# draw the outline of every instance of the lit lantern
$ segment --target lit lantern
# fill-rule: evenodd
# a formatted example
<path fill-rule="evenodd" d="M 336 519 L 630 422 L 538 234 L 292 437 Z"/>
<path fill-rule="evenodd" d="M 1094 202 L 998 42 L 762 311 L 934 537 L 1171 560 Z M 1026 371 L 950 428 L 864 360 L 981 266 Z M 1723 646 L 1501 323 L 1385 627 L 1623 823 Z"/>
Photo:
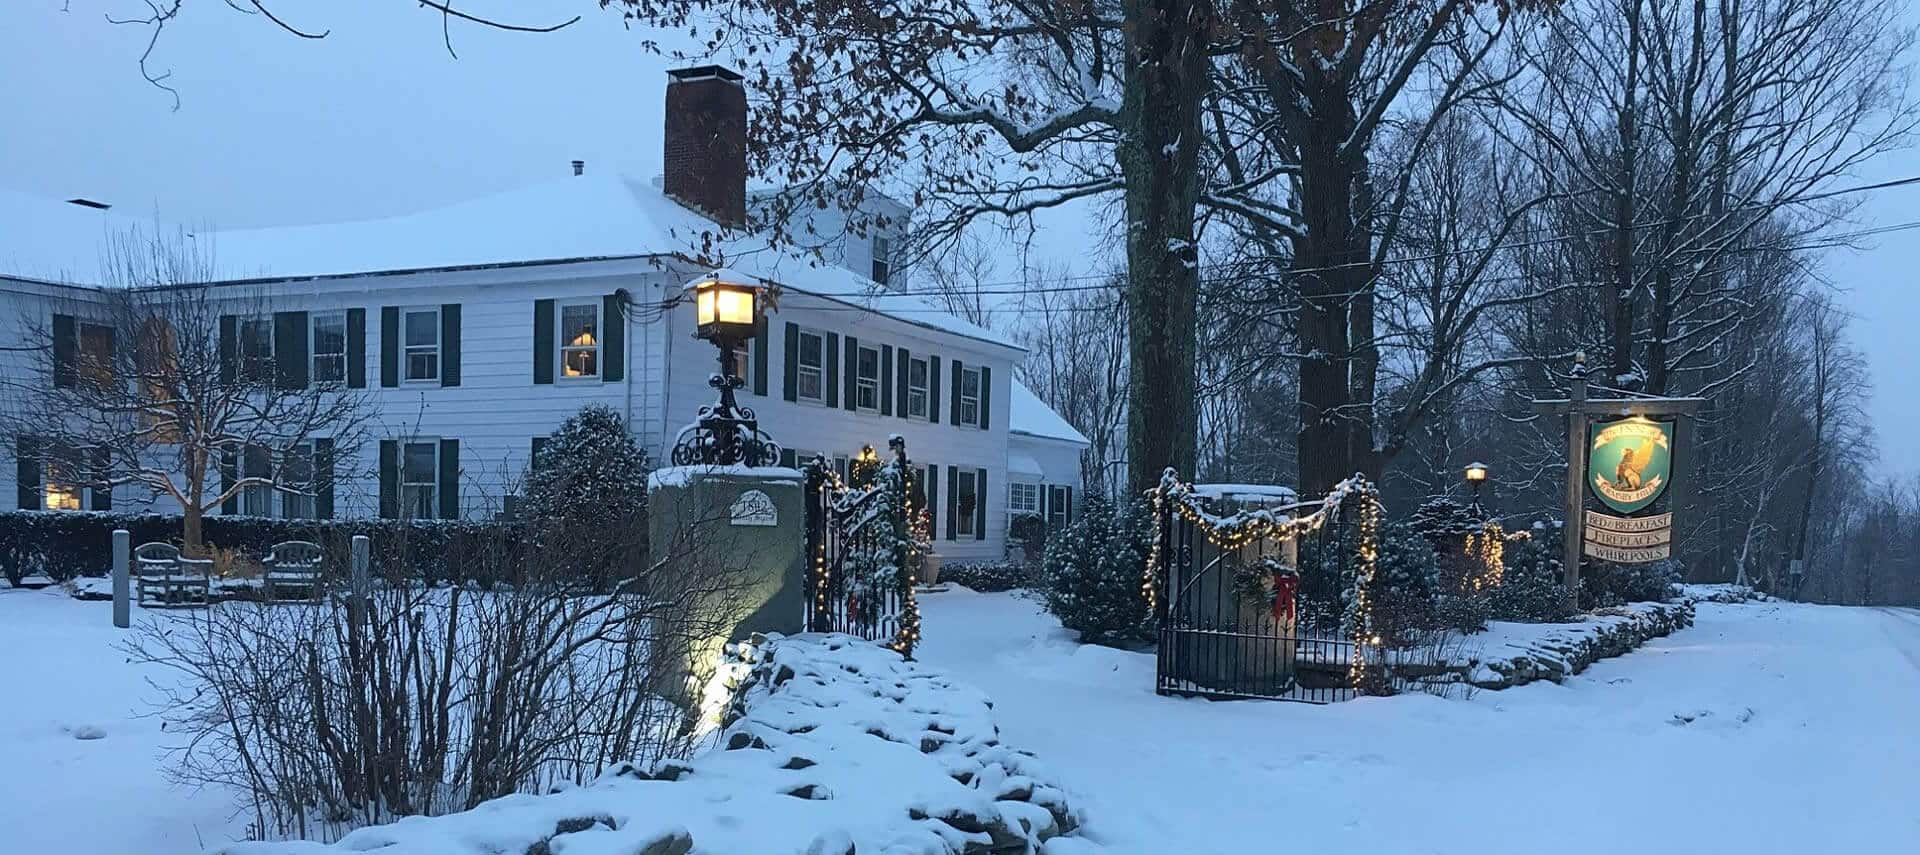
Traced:
<path fill-rule="evenodd" d="M 713 271 L 689 284 L 686 289 L 692 292 L 696 311 L 697 337 L 720 344 L 724 342 L 740 343 L 754 335 L 764 310 L 765 287 L 731 271 L 722 269 Z"/>
<path fill-rule="evenodd" d="M 1489 468 L 1486 464 L 1479 462 L 1474 462 L 1467 465 L 1465 469 L 1465 477 L 1468 482 L 1477 486 L 1487 479 Z"/>

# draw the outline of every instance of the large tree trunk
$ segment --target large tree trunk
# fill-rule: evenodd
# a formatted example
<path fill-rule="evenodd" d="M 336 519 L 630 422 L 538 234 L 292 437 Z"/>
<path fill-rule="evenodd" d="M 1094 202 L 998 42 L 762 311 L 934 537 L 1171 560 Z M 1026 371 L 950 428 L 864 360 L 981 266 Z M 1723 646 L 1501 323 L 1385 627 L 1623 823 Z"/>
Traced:
<path fill-rule="evenodd" d="M 1197 407 L 1195 375 L 1196 313 L 1199 276 L 1194 224 L 1200 185 L 1197 150 L 1201 141 L 1200 100 L 1207 87 L 1205 24 L 1211 17 L 1211 5 L 1193 0 L 1127 0 L 1129 76 L 1123 106 L 1124 126 L 1118 156 L 1126 187 L 1129 336 L 1128 462 L 1130 491 L 1135 495 L 1156 485 L 1167 466 L 1191 478 L 1196 460 Z"/>
<path fill-rule="evenodd" d="M 1301 148 L 1300 189 L 1301 236 L 1295 238 L 1293 265 L 1302 303 L 1296 318 L 1296 336 L 1304 356 L 1300 364 L 1297 487 L 1305 496 L 1324 492 L 1355 471 L 1378 477 L 1376 455 L 1372 454 L 1372 401 L 1356 400 L 1356 393 L 1372 395 L 1372 377 L 1355 377 L 1356 369 L 1371 372 L 1373 359 L 1362 353 L 1356 365 L 1355 336 L 1371 336 L 1373 326 L 1368 237 L 1354 219 L 1357 166 L 1340 158 L 1340 148 L 1357 122 L 1343 86 L 1310 70 L 1317 81 Z"/>

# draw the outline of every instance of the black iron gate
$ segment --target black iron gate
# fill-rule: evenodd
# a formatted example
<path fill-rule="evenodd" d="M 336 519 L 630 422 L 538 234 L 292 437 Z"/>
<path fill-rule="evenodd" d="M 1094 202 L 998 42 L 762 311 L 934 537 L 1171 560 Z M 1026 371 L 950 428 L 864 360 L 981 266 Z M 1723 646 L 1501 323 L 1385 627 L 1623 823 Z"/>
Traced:
<path fill-rule="evenodd" d="M 1352 507 L 1342 510 L 1338 495 L 1310 503 L 1235 507 L 1230 499 L 1209 497 L 1168 478 L 1158 498 L 1156 561 L 1158 629 L 1157 692 L 1220 698 L 1253 698 L 1325 703 L 1348 699 L 1358 693 L 1359 653 L 1347 627 L 1341 590 L 1350 576 Z"/>
<path fill-rule="evenodd" d="M 919 633 L 917 609 L 913 601 L 914 566 L 919 558 L 912 547 L 918 529 L 912 524 L 917 512 L 911 466 L 906 460 L 903 445 L 895 444 L 895 460 L 876 469 L 871 483 L 850 485 L 820 456 L 804 465 L 809 572 L 807 576 L 805 624 L 813 632 L 838 632 L 887 643 L 909 656 Z"/>

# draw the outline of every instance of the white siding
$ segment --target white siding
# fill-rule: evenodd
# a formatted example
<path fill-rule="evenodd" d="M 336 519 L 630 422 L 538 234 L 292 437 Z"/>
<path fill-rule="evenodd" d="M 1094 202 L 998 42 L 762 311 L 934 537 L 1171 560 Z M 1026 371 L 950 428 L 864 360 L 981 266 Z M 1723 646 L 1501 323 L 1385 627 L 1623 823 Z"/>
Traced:
<path fill-rule="evenodd" d="M 694 338 L 691 306 L 657 311 L 664 301 L 677 297 L 686 271 L 661 270 L 644 260 L 362 276 L 221 286 L 231 299 L 257 310 L 319 312 L 360 308 L 366 311 L 366 391 L 374 407 L 365 447 L 336 461 L 336 517 L 372 516 L 378 511 L 377 439 L 412 437 L 459 440 L 463 513 L 477 519 L 498 508 L 500 495 L 516 489 L 534 437 L 545 435 L 582 406 L 599 402 L 627 414 L 637 437 L 656 462 L 664 465 L 675 437 L 716 394 L 706 381 L 715 369 L 715 348 Z M 757 412 L 762 428 L 784 447 L 852 456 L 866 443 L 884 454 L 889 434 L 901 434 L 915 463 L 941 466 L 934 548 L 949 560 L 995 559 L 1004 553 L 1010 383 L 1020 351 L 804 294 L 788 293 L 769 320 L 766 395 L 754 395 L 750 375 L 739 401 Z M 840 395 L 844 395 L 845 338 L 941 357 L 939 422 L 784 399 L 786 324 L 840 335 Z M 551 385 L 533 383 L 534 305 L 539 299 L 598 298 L 625 288 L 636 306 L 626 335 L 627 370 L 624 382 L 556 379 Z M 460 386 L 444 387 L 433 381 L 382 387 L 382 307 L 435 306 L 461 304 Z M 945 538 L 949 466 L 986 471 L 986 532 L 983 538 Z M 951 364 L 956 360 L 991 370 L 987 427 L 951 424 Z M 0 288 L 0 328 L 16 341 L 24 317 L 50 317 L 55 302 L 44 289 Z M 32 360 L 0 353 L 0 369 L 13 374 L 41 370 Z M 14 468 L 0 470 L 0 501 L 12 508 Z M 116 496 L 116 508 L 134 507 L 134 496 Z M 1077 454 L 1071 454 L 1074 474 L 1060 480 L 1077 484 Z M 894 388 L 881 393 L 896 403 Z"/>

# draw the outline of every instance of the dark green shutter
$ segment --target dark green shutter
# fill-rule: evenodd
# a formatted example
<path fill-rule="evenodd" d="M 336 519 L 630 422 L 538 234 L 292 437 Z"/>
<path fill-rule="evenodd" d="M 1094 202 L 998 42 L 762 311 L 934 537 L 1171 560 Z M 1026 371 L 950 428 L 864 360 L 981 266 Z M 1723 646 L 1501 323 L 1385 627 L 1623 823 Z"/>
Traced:
<path fill-rule="evenodd" d="M 980 380 L 978 413 L 979 421 L 979 427 L 984 430 L 991 428 L 991 413 L 990 404 L 992 396 L 991 373 L 990 367 L 983 365 L 979 369 Z"/>
<path fill-rule="evenodd" d="M 825 378 L 824 389 L 825 404 L 829 407 L 839 406 L 838 396 L 840 343 L 838 333 L 826 333 L 823 360 Z"/>
<path fill-rule="evenodd" d="M 331 438 L 318 438 L 313 441 L 313 487 L 315 494 L 315 516 L 320 519 L 331 519 L 335 514 L 334 464 L 334 444 Z"/>
<path fill-rule="evenodd" d="M 1053 488 L 1043 482 L 1037 486 L 1037 513 L 1044 522 L 1050 520 L 1049 513 Z M 1009 500 L 1009 510 L 1012 510 L 1011 498 Z M 1010 480 L 1013 473 L 1010 472 Z"/>
<path fill-rule="evenodd" d="M 983 468 L 978 470 L 976 483 L 975 522 L 975 540 L 986 540 L 987 510 L 989 499 L 989 495 L 987 490 L 988 476 L 987 470 Z"/>
<path fill-rule="evenodd" d="M 73 387 L 77 376 L 78 331 L 75 317 L 55 313 L 52 317 L 52 381 L 55 388 Z"/>
<path fill-rule="evenodd" d="M 938 356 L 929 356 L 928 388 L 928 405 L 927 416 L 931 424 L 939 424 L 941 407 L 941 386 L 940 379 L 942 363 Z"/>
<path fill-rule="evenodd" d="M 303 389 L 308 385 L 309 375 L 308 312 L 274 312 L 274 350 L 276 386 L 283 389 Z"/>
<path fill-rule="evenodd" d="M 440 354 L 441 387 L 458 387 L 461 383 L 461 305 L 456 303 L 442 304 L 440 314 L 441 333 Z"/>
<path fill-rule="evenodd" d="M 381 350 L 381 383 L 383 387 L 395 387 L 399 386 L 400 370 L 400 312 L 398 307 L 382 307 Z"/>
<path fill-rule="evenodd" d="M 602 382 L 619 382 L 624 380 L 625 358 L 625 339 L 626 331 L 624 298 L 618 293 L 603 296 L 602 317 L 603 330 L 602 363 Z"/>
<path fill-rule="evenodd" d="M 1064 488 L 1064 500 L 1063 516 L 1064 520 L 1069 523 L 1072 521 L 1072 504 L 1073 487 L 1069 485 Z"/>
<path fill-rule="evenodd" d="M 939 465 L 930 463 L 926 466 L 926 480 L 925 495 L 927 506 L 929 534 L 929 539 L 939 539 Z"/>
<path fill-rule="evenodd" d="M 366 310 L 362 308 L 351 308 L 346 312 L 347 328 L 346 339 L 347 381 L 350 388 L 366 388 Z"/>
<path fill-rule="evenodd" d="M 845 350 L 844 405 L 847 410 L 857 410 L 858 368 L 858 339 L 850 335 L 845 338 Z"/>
<path fill-rule="evenodd" d="M 456 519 L 460 517 L 459 492 L 459 444 L 457 439 L 442 439 L 439 443 L 439 463 L 438 481 L 439 517 L 443 519 Z"/>
<path fill-rule="evenodd" d="M 533 322 L 533 383 L 538 384 L 552 384 L 554 380 L 556 350 L 555 345 L 555 301 L 551 299 L 535 300 Z"/>
<path fill-rule="evenodd" d="M 880 374 L 877 394 L 881 415 L 886 416 L 893 414 L 894 393 L 893 348 L 888 345 L 881 345 Z"/>
<path fill-rule="evenodd" d="M 40 494 L 41 472 L 38 444 L 32 437 L 20 436 L 15 439 L 17 507 L 22 510 L 39 510 L 41 505 Z"/>
<path fill-rule="evenodd" d="M 106 485 L 111 477 L 111 457 L 107 448 L 94 448 L 92 452 L 93 477 L 101 482 L 102 486 L 93 487 L 90 491 L 91 511 L 107 511 L 112 509 L 112 487 Z"/>
<path fill-rule="evenodd" d="M 796 452 L 791 449 L 782 449 L 779 458 L 779 465 L 783 467 L 798 469 L 798 461 Z"/>
<path fill-rule="evenodd" d="M 950 423 L 956 426 L 962 425 L 961 414 L 962 380 L 963 365 L 958 359 L 951 361 L 951 387 L 950 410 Z"/>
<path fill-rule="evenodd" d="M 911 358 L 909 352 L 906 348 L 898 348 L 896 352 L 897 367 L 893 392 L 896 399 L 894 413 L 901 418 L 909 418 L 909 390 Z"/>
<path fill-rule="evenodd" d="M 224 494 L 239 481 L 238 454 L 231 449 L 221 450 L 219 468 L 220 480 L 219 491 Z M 220 513 L 224 515 L 234 515 L 239 513 L 239 498 L 237 493 L 226 497 L 221 504 Z"/>
<path fill-rule="evenodd" d="M 948 466 L 948 475 L 946 539 L 955 540 L 959 536 L 957 527 L 959 498 L 958 483 L 958 466 Z"/>
<path fill-rule="evenodd" d="M 380 518 L 399 518 L 399 444 L 397 440 L 381 440 L 379 445 L 378 488 L 378 511 Z"/>
<path fill-rule="evenodd" d="M 528 466 L 530 470 L 534 468 L 538 461 L 542 452 L 548 441 L 549 436 L 535 436 L 531 438 L 530 456 Z"/>
<path fill-rule="evenodd" d="M 237 319 L 231 315 L 222 315 L 219 319 L 219 351 L 220 375 L 223 383 L 234 383 L 238 375 L 238 352 Z"/>
<path fill-rule="evenodd" d="M 797 324 L 789 322 L 785 324 L 784 333 L 783 398 L 788 401 L 797 401 L 797 377 L 799 332 Z"/>
<path fill-rule="evenodd" d="M 763 316 L 758 322 L 750 359 L 753 376 L 752 381 L 752 393 L 763 397 L 768 394 L 769 362 L 769 346 L 770 342 L 769 325 Z"/>

